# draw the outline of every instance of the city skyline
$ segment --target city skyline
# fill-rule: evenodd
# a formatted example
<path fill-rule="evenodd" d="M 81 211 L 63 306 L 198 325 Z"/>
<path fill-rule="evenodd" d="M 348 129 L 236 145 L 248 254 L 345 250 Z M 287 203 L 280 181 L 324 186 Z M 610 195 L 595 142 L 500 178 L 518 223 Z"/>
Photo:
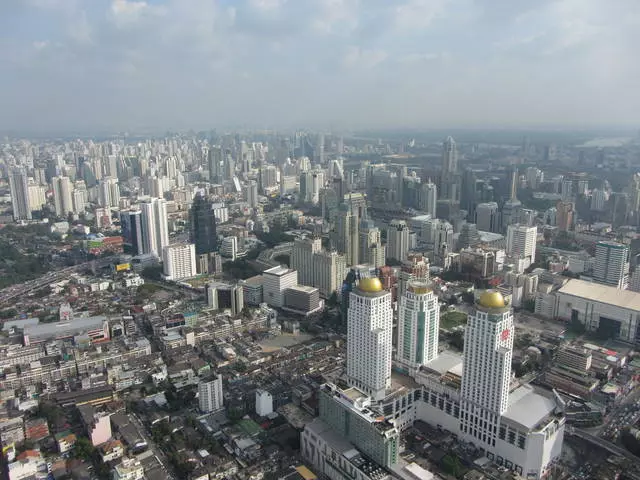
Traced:
<path fill-rule="evenodd" d="M 5 106 L 0 121 L 0 131 L 38 132 L 197 129 L 235 125 L 256 128 L 286 128 L 298 125 L 327 129 L 410 127 L 503 127 L 633 125 L 640 103 L 633 82 L 640 72 L 632 48 L 638 40 L 639 6 L 629 0 L 607 2 L 564 0 L 539 2 L 534 6 L 524 2 L 505 2 L 501 5 L 469 0 L 384 2 L 255 0 L 210 2 L 138 1 L 30 0 L 23 2 L 5 2 L 0 8 L 1 27 L 0 55 L 6 70 L 0 82 L 0 101 Z"/>

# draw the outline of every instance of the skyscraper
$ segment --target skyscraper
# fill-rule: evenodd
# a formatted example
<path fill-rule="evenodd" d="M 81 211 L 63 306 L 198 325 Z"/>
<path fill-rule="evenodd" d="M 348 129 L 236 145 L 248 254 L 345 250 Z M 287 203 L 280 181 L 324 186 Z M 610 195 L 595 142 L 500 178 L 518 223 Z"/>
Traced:
<path fill-rule="evenodd" d="M 213 146 L 209 148 L 208 154 L 208 158 L 209 178 L 211 183 L 221 183 L 223 179 L 223 153 L 222 148 L 217 146 Z"/>
<path fill-rule="evenodd" d="M 423 183 L 420 188 L 420 209 L 430 215 L 434 218 L 436 217 L 437 195 L 437 186 L 429 179 L 427 183 Z"/>
<path fill-rule="evenodd" d="M 164 276 L 168 280 L 178 280 L 192 277 L 196 275 L 196 259 L 195 248 L 193 244 L 178 244 L 165 246 L 162 251 L 163 269 Z"/>
<path fill-rule="evenodd" d="M 506 253 L 517 265 L 517 271 L 521 273 L 533 263 L 535 262 L 537 235 L 537 227 L 532 227 L 522 224 L 509 225 L 507 232 Z"/>
<path fill-rule="evenodd" d="M 346 260 L 344 255 L 339 254 L 335 251 L 329 252 L 321 251 L 313 255 L 314 275 L 314 280 L 312 286 L 317 287 L 321 297 L 328 298 L 341 287 L 343 281 L 347 270 Z"/>
<path fill-rule="evenodd" d="M 522 205 L 517 196 L 517 186 L 518 172 L 516 168 L 514 167 L 509 174 L 510 198 L 503 204 L 501 217 L 502 221 L 502 228 L 505 233 L 509 225 L 519 222 L 519 216 Z"/>
<path fill-rule="evenodd" d="M 462 176 L 460 199 L 460 207 L 468 212 L 468 218 L 473 218 L 478 198 L 477 189 L 477 178 L 475 173 L 471 168 L 466 168 Z"/>
<path fill-rule="evenodd" d="M 415 372 L 420 366 L 425 365 L 438 356 L 439 316 L 439 302 L 428 282 L 420 280 L 410 280 L 403 295 L 399 297 L 398 317 L 397 360 L 401 367 L 411 372 Z"/>
<path fill-rule="evenodd" d="M 401 298 L 406 291 L 408 283 L 412 280 L 416 280 L 424 282 L 428 282 L 430 278 L 429 270 L 430 266 L 428 260 L 421 253 L 410 253 L 402 263 L 398 275 L 398 283 L 397 298 Z"/>
<path fill-rule="evenodd" d="M 258 204 L 258 186 L 256 180 L 250 180 L 247 184 L 245 188 L 245 192 L 246 200 L 250 208 L 256 208 Z"/>
<path fill-rule="evenodd" d="M 406 259 L 409 249 L 409 228 L 404 220 L 392 220 L 389 224 L 387 232 L 387 257 L 392 258 L 400 262 Z"/>
<path fill-rule="evenodd" d="M 189 213 L 190 229 L 190 241 L 195 244 L 196 255 L 208 254 L 217 250 L 217 236 L 215 212 L 213 208 L 213 202 L 208 199 L 202 194 L 197 194 L 194 199 Z"/>
<path fill-rule="evenodd" d="M 55 212 L 58 217 L 66 217 L 69 213 L 73 212 L 72 191 L 70 180 L 69 177 L 53 177 L 51 181 L 53 186 L 54 200 Z"/>
<path fill-rule="evenodd" d="M 290 264 L 291 268 L 298 271 L 298 281 L 300 285 L 314 286 L 314 254 L 319 253 L 322 249 L 322 245 L 321 238 L 313 236 L 294 240 L 294 242 L 291 253 Z"/>
<path fill-rule="evenodd" d="M 615 287 L 619 289 L 627 289 L 629 285 L 629 246 L 615 242 L 601 241 L 596 244 L 595 258 L 595 262 L 593 270 L 593 278 L 596 282 Z"/>
<path fill-rule="evenodd" d="M 559 231 L 565 232 L 570 231 L 573 227 L 574 205 L 572 202 L 558 201 L 556 205 L 556 224 L 558 227 Z"/>
<path fill-rule="evenodd" d="M 12 204 L 13 216 L 14 220 L 31 220 L 32 218 L 31 209 L 29 203 L 29 195 L 28 178 L 26 172 L 23 168 L 14 168 L 10 173 L 9 177 L 10 191 Z"/>
<path fill-rule="evenodd" d="M 153 198 L 148 201 L 141 204 L 143 233 L 144 253 L 152 253 L 161 259 L 163 248 L 169 244 L 168 227 L 167 219 L 166 200 L 158 198 Z"/>
<path fill-rule="evenodd" d="M 488 202 L 484 203 L 481 203 L 476 206 L 475 217 L 475 222 L 479 231 L 493 232 L 498 233 L 500 226 L 500 218 L 499 207 L 496 202 Z"/>
<path fill-rule="evenodd" d="M 442 162 L 440 194 L 440 198 L 456 201 L 459 195 L 457 182 L 458 164 L 457 151 L 455 142 L 450 135 L 443 143 Z"/>
<path fill-rule="evenodd" d="M 463 356 L 464 371 L 461 388 L 461 409 L 460 420 L 462 433 L 465 438 L 488 449 L 495 448 L 497 439 L 502 436 L 501 416 L 507 411 L 511 373 L 511 363 L 514 334 L 513 329 L 513 312 L 498 291 L 486 291 L 480 297 L 473 312 L 469 313 L 465 336 Z"/>
<path fill-rule="evenodd" d="M 391 304 L 391 293 L 383 290 L 382 284 L 378 278 L 362 278 L 350 294 L 347 318 L 347 374 L 348 382 L 353 386 L 364 392 L 375 400 L 382 400 L 391 384 L 392 346 L 393 312 Z"/>
<path fill-rule="evenodd" d="M 120 212 L 121 229 L 123 238 L 123 242 L 127 253 L 134 255 L 139 255 L 145 252 L 144 248 L 143 233 L 142 212 L 139 210 L 129 210 Z"/>
<path fill-rule="evenodd" d="M 381 241 L 381 234 L 379 228 L 375 227 L 373 221 L 368 219 L 363 219 L 360 221 L 359 234 L 359 263 L 368 264 L 376 268 L 378 268 L 385 265 L 385 249 Z"/>
<path fill-rule="evenodd" d="M 335 229 L 333 233 L 335 247 L 338 252 L 344 254 L 348 266 L 358 263 L 359 257 L 359 220 L 357 216 L 354 216 L 346 204 L 340 204 L 335 221 Z"/>

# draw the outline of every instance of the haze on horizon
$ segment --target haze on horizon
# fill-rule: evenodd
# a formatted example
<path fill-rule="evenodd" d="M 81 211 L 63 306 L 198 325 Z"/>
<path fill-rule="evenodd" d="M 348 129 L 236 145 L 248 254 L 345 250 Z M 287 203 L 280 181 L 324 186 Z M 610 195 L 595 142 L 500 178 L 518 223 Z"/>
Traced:
<path fill-rule="evenodd" d="M 7 0 L 0 2 L 0 130 L 29 132 L 207 128 L 233 125 L 250 127 L 346 129 L 400 127 L 423 128 L 461 127 L 604 126 L 638 126 L 640 65 L 636 58 L 640 38 L 640 2 L 634 0 L 397 0 Z"/>

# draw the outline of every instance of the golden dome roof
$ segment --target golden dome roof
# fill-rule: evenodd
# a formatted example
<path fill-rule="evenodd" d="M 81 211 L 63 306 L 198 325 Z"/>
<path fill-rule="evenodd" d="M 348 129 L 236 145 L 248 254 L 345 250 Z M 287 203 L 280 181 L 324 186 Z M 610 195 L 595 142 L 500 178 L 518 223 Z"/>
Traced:
<path fill-rule="evenodd" d="M 383 290 L 383 285 L 379 278 L 375 277 L 359 279 L 358 288 L 359 289 L 364 292 L 373 293 L 378 292 Z"/>
<path fill-rule="evenodd" d="M 495 290 L 486 290 L 480 297 L 478 302 L 480 306 L 487 308 L 504 308 L 506 305 L 505 299 L 501 293 Z"/>

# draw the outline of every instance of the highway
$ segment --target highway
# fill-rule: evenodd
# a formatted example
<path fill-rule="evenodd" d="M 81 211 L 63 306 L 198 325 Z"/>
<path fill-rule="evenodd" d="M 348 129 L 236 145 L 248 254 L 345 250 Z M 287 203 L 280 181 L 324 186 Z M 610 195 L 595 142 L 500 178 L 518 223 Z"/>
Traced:
<path fill-rule="evenodd" d="M 640 458 L 634 455 L 626 449 L 606 440 L 596 436 L 584 430 L 577 428 L 571 428 L 569 425 L 565 433 L 579 437 L 612 453 L 626 458 L 634 462 L 640 461 Z"/>
<path fill-rule="evenodd" d="M 84 270 L 88 268 L 95 262 L 97 267 L 101 268 L 112 262 L 115 257 L 107 257 L 87 262 L 72 266 L 46 274 L 39 278 L 17 285 L 13 285 L 4 289 L 0 290 L 0 305 L 5 304 L 28 293 L 39 289 L 51 284 L 64 280 L 72 273 Z"/>

